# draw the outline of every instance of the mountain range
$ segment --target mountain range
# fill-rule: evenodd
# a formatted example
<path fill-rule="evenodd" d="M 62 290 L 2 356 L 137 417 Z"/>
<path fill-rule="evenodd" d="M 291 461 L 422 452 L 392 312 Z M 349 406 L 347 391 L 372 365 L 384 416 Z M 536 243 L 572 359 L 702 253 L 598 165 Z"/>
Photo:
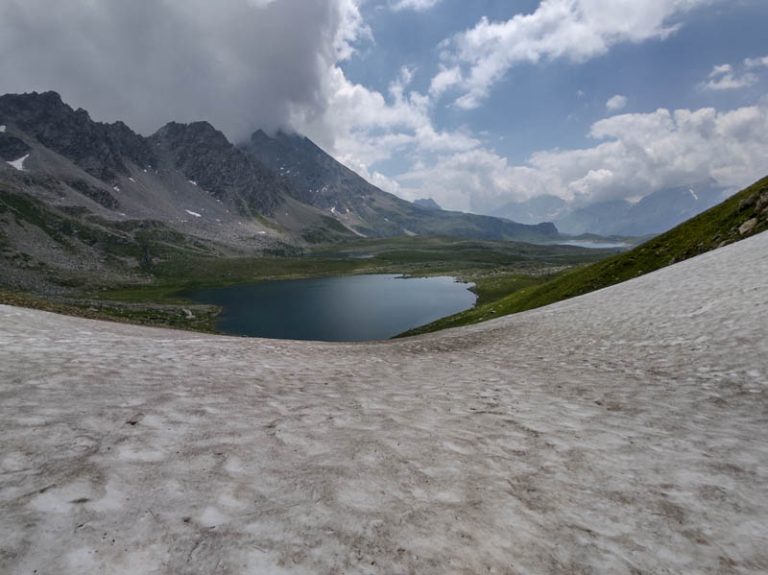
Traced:
<path fill-rule="evenodd" d="M 381 190 L 338 162 L 306 137 L 280 132 L 270 135 L 257 130 L 248 141 L 236 144 L 207 122 L 169 123 L 147 138 L 120 122 L 110 124 L 93 121 L 86 110 L 70 108 L 56 92 L 0 95 L 0 262 L 0 285 L 28 285 L 52 270 L 62 270 L 125 274 L 177 250 L 226 255 L 294 253 L 306 245 L 355 239 L 410 235 L 449 236 L 490 240 L 552 241 L 560 237 L 553 223 L 527 225 L 500 218 L 447 211 L 416 205 Z"/>
<path fill-rule="evenodd" d="M 711 180 L 690 185 L 662 189 L 651 193 L 634 203 L 622 198 L 599 202 L 572 209 L 563 199 L 553 195 L 538 196 L 522 202 L 509 202 L 489 211 L 490 215 L 511 219 L 523 223 L 552 221 L 563 234 L 578 235 L 587 233 L 607 236 L 644 236 L 662 233 L 723 201 L 728 195 L 728 191 Z"/>
<path fill-rule="evenodd" d="M 55 205 L 79 206 L 107 219 L 151 219 L 207 239 L 231 241 L 260 235 L 286 242 L 328 240 L 351 236 L 382 237 L 402 235 L 440 234 L 487 239 L 542 239 L 556 237 L 558 232 L 551 224 L 525 225 L 486 216 L 425 209 L 380 190 L 332 158 L 307 138 L 280 132 L 271 136 L 259 130 L 246 142 L 236 146 L 206 121 L 187 124 L 169 123 L 147 139 L 135 133 L 122 122 L 110 124 L 94 122 L 83 109 L 73 110 L 54 92 L 0 96 L 0 157 L 5 161 L 0 169 L 0 183 L 22 189 Z"/>

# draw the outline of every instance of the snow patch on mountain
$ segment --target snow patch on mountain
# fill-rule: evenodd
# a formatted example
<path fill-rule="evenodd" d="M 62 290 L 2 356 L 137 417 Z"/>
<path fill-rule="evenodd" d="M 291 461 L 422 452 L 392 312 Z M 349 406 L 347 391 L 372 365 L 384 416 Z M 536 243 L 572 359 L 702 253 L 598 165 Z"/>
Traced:
<path fill-rule="evenodd" d="M 30 154 L 27 154 L 16 160 L 5 162 L 12 167 L 19 171 L 26 171 L 24 168 L 24 163 L 28 158 Z"/>

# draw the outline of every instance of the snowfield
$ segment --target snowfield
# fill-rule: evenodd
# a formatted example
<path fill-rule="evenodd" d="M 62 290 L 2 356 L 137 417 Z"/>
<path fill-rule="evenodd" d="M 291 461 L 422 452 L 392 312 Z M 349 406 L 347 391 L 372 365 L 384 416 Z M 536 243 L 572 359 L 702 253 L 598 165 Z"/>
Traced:
<path fill-rule="evenodd" d="M 503 574 L 707 574 L 768 573 L 768 234 L 763 234 L 610 289 L 486 324 L 408 340 L 359 344 L 328 344 L 219 337 L 90 321 L 0 305 L 0 571 L 4 574 Z"/>

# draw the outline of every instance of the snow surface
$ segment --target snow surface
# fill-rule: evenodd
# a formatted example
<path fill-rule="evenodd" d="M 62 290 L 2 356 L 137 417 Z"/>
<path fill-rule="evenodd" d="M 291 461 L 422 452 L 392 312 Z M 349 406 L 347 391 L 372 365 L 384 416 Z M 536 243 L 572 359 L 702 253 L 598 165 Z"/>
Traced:
<path fill-rule="evenodd" d="M 201 214 L 190 210 L 185 210 L 188 214 L 198 218 L 201 218 L 202 216 Z"/>
<path fill-rule="evenodd" d="M 768 234 L 763 234 L 612 288 L 489 323 L 406 340 L 358 344 L 330 344 L 221 337 L 85 320 L 7 306 L 0 307 L 0 573 L 130 573 L 369 574 L 768 573 L 768 295 Z"/>
<path fill-rule="evenodd" d="M 19 171 L 24 171 L 24 162 L 28 159 L 29 155 L 28 153 L 22 157 L 16 160 L 12 161 L 7 161 L 8 164 L 14 168 Z"/>

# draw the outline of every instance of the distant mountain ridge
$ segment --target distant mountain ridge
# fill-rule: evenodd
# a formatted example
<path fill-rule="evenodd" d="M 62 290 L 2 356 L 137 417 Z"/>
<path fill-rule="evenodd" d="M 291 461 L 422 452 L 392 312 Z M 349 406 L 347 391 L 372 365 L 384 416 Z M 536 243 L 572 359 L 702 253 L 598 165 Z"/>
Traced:
<path fill-rule="evenodd" d="M 577 235 L 588 233 L 610 236 L 643 236 L 661 233 L 718 204 L 726 198 L 726 190 L 711 180 L 684 186 L 662 189 L 646 195 L 638 202 L 632 203 L 624 199 L 608 200 L 573 209 L 561 198 L 551 195 L 538 196 L 522 202 L 510 202 L 488 212 L 492 215 L 502 217 L 529 224 L 541 221 L 552 221 L 562 233 Z"/>
<path fill-rule="evenodd" d="M 282 132 L 270 136 L 259 129 L 242 148 L 260 162 L 292 183 L 289 193 L 295 199 L 325 212 L 359 235 L 370 237 L 406 235 L 441 235 L 483 239 L 512 239 L 537 241 L 558 238 L 558 231 L 551 222 L 526 225 L 503 219 L 467 213 L 424 209 L 379 189 L 342 164 L 338 162 L 307 138 Z"/>
<path fill-rule="evenodd" d="M 463 213 L 428 214 L 406 201 L 380 190 L 335 160 L 307 138 L 280 132 L 271 137 L 259 130 L 244 145 L 236 146 L 206 121 L 183 124 L 171 122 L 147 138 L 134 133 L 122 122 L 106 124 L 93 121 L 84 109 L 72 110 L 54 91 L 41 94 L 11 94 L 0 97 L 0 122 L 9 128 L 4 135 L 6 154 L 10 153 L 10 138 L 29 146 L 33 156 L 40 147 L 57 154 L 99 181 L 108 195 L 119 189 L 123 196 L 130 196 L 138 173 L 158 175 L 161 181 L 143 182 L 156 188 L 174 188 L 171 195 L 183 201 L 184 191 L 176 180 L 178 175 L 185 177 L 187 184 L 200 188 L 241 217 L 274 219 L 263 231 L 286 240 L 302 239 L 304 231 L 328 226 L 328 240 L 340 233 L 344 235 L 388 236 L 410 234 L 440 234 L 493 239 L 540 239 L 557 235 L 553 225 L 526 226 Z M 30 171 L 43 170 L 55 178 L 58 174 L 41 154 Z M 158 210 L 158 219 L 167 220 L 163 210 Z"/>
<path fill-rule="evenodd" d="M 126 274 L 161 257 L 170 250 L 194 250 L 217 254 L 283 252 L 299 249 L 303 245 L 364 237 L 384 237 L 408 235 L 436 235 L 495 240 L 551 241 L 559 236 L 554 224 L 525 225 L 493 217 L 425 209 L 380 190 L 332 158 L 307 138 L 281 133 L 270 136 L 258 130 L 249 141 L 237 146 L 207 122 L 184 124 L 170 122 L 148 138 L 135 133 L 121 121 L 109 124 L 93 121 L 84 109 L 72 110 L 56 92 L 0 95 L 0 260 L 12 281 L 45 274 L 44 268 L 110 270 Z"/>
<path fill-rule="evenodd" d="M 141 166 L 156 166 L 157 158 L 147 140 L 131 131 L 122 121 L 109 124 L 93 122 L 87 112 L 82 109 L 74 110 L 63 102 L 56 92 L 46 92 L 41 94 L 9 94 L 0 97 L 0 123 L 9 124 L 46 147 L 68 158 L 91 175 L 105 181 L 111 181 L 119 174 L 128 174 L 126 160 Z"/>
<path fill-rule="evenodd" d="M 443 208 L 432 198 L 423 198 L 414 200 L 414 204 L 420 207 L 431 210 L 442 210 Z M 524 223 L 523 221 L 519 223 Z"/>

